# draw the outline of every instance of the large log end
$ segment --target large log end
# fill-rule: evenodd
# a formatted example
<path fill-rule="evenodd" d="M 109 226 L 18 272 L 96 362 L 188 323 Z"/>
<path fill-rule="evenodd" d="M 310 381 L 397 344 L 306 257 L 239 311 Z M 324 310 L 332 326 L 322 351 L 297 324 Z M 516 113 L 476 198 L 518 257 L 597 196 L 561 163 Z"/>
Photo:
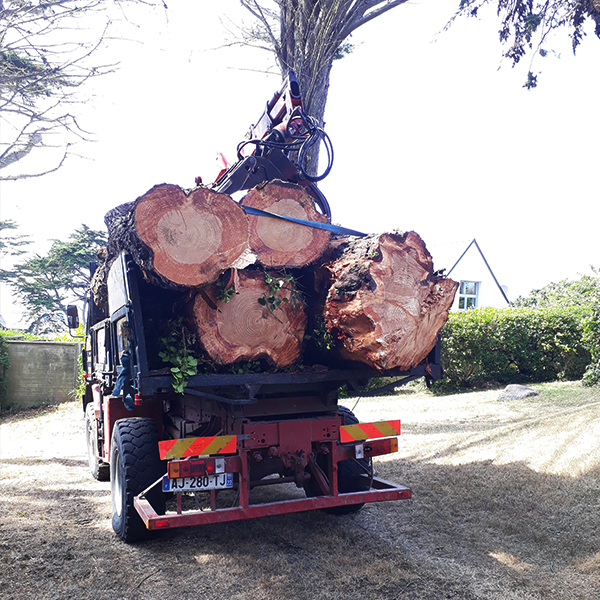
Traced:
<path fill-rule="evenodd" d="M 324 316 L 327 326 L 339 344 L 341 357 L 362 362 L 381 371 L 397 368 L 410 369 L 424 360 L 435 345 L 439 332 L 447 319 L 458 284 L 452 280 L 434 276 L 432 260 L 421 238 L 414 232 L 384 234 L 353 242 L 329 267 L 333 279 L 325 303 Z"/>
<path fill-rule="evenodd" d="M 244 211 L 229 197 L 206 188 L 197 188 L 188 195 L 176 185 L 162 184 L 156 186 L 137 200 L 134 211 L 136 232 L 152 252 L 152 270 L 169 282 L 184 286 L 199 286 L 213 281 L 249 250 L 248 222 Z"/>
<path fill-rule="evenodd" d="M 328 245 L 331 236 L 330 232 L 308 226 L 270 217 L 248 215 L 251 248 L 256 254 L 259 262 L 269 268 L 294 268 L 312 264 L 319 259 Z M 316 211 L 313 197 L 302 187 L 294 184 L 280 181 L 274 181 L 264 185 L 258 186 L 250 191 L 241 201 L 242 205 L 262 210 L 274 214 L 327 224 L 327 218 Z"/>
<path fill-rule="evenodd" d="M 215 284 L 208 286 L 195 297 L 194 312 L 199 339 L 210 358 L 219 364 L 225 365 L 245 360 L 265 359 L 273 365 L 281 367 L 291 365 L 299 359 L 306 325 L 305 310 L 294 301 L 294 291 L 288 282 L 274 293 L 265 282 L 265 273 L 261 271 L 242 271 L 237 274 L 234 293 L 230 298 L 220 299 L 222 289 Z M 268 298 L 276 299 L 276 307 L 270 309 Z"/>

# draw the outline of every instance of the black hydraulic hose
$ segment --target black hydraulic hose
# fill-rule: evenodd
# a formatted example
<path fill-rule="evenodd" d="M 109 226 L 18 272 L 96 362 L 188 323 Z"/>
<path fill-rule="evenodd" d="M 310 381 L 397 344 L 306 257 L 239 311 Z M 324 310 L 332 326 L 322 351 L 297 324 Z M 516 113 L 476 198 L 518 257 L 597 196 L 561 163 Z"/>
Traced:
<path fill-rule="evenodd" d="M 308 139 L 303 143 L 299 153 L 299 166 L 305 178 L 312 182 L 317 182 L 323 180 L 330 172 L 333 165 L 334 155 L 333 147 L 330 138 L 322 129 L 317 127 Z M 319 175 L 311 175 L 306 172 L 304 168 L 307 153 L 310 149 L 321 141 L 322 141 L 327 153 L 327 166 L 323 173 Z"/>

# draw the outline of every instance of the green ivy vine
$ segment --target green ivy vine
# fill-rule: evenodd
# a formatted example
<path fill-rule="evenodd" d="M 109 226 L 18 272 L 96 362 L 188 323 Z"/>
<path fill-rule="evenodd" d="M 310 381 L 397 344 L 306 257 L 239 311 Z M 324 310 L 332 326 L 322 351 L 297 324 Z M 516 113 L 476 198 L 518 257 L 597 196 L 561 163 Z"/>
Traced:
<path fill-rule="evenodd" d="M 191 354 L 190 347 L 194 343 L 195 338 L 182 323 L 181 318 L 174 323 L 169 334 L 161 339 L 161 345 L 162 349 L 159 353 L 159 357 L 166 363 L 172 365 L 170 369 L 173 379 L 172 386 L 174 391 L 179 394 L 183 394 L 189 379 L 198 373 L 198 359 Z"/>

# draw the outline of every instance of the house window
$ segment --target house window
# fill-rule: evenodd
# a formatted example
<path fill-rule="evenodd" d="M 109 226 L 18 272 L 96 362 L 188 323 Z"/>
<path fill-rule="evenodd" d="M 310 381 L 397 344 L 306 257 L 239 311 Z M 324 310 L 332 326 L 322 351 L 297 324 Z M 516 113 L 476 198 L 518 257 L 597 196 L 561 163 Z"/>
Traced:
<path fill-rule="evenodd" d="M 460 311 L 472 308 L 477 308 L 479 304 L 479 300 L 478 299 L 480 283 L 472 281 L 460 281 L 459 302 L 458 307 Z"/>

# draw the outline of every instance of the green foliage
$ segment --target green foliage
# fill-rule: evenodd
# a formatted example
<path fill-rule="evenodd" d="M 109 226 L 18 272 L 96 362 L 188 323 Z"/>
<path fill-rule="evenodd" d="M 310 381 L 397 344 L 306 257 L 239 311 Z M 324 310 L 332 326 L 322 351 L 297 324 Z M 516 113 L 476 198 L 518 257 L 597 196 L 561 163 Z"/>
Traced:
<path fill-rule="evenodd" d="M 543 288 L 532 291 L 528 296 L 518 298 L 514 305 L 523 307 L 546 308 L 581 307 L 587 309 L 587 313 L 582 322 L 583 330 L 583 342 L 591 354 L 591 361 L 586 370 L 582 380 L 585 385 L 595 385 L 600 384 L 600 269 L 591 266 L 592 275 L 583 275 L 577 280 L 563 280 L 557 283 L 551 283 Z"/>
<path fill-rule="evenodd" d="M 592 302 L 591 312 L 584 323 L 584 341 L 591 350 L 591 360 L 583 377 L 583 384 L 589 386 L 596 385 L 600 385 L 600 292 L 598 292 Z"/>
<path fill-rule="evenodd" d="M 59 88 L 67 84 L 67 80 L 61 77 L 59 71 L 53 70 L 41 61 L 36 61 L 23 52 L 16 52 L 12 50 L 0 52 L 0 68 L 4 81 L 11 80 L 19 92 L 29 99 L 39 96 L 50 96 L 52 88 Z"/>
<path fill-rule="evenodd" d="M 17 229 L 18 225 L 12 220 L 0 221 L 0 259 L 4 256 L 17 256 L 22 254 L 25 252 L 24 247 L 30 243 L 26 236 L 20 235 L 14 235 L 13 231 Z M 10 273 L 1 269 L 0 270 L 0 278 L 3 280 L 8 280 Z"/>
<path fill-rule="evenodd" d="M 342 42 L 339 46 L 335 52 L 333 60 L 340 60 L 349 55 L 353 53 L 355 45 L 349 42 Z"/>
<path fill-rule="evenodd" d="M 162 349 L 159 353 L 159 357 L 165 362 L 172 365 L 170 369 L 173 379 L 172 387 L 175 392 L 182 395 L 190 377 L 192 377 L 198 373 L 198 359 L 191 354 L 190 347 L 194 342 L 194 337 L 182 323 L 181 318 L 173 324 L 170 334 L 160 340 Z"/>
<path fill-rule="evenodd" d="M 48 254 L 44 256 L 36 255 L 15 266 L 7 272 L 7 279 L 21 303 L 27 310 L 31 331 L 35 333 L 46 333 L 64 330 L 66 326 L 66 308 L 69 303 L 84 300 L 89 287 L 89 264 L 97 258 L 97 252 L 106 242 L 106 233 L 99 231 L 95 231 L 83 225 L 69 236 L 69 241 L 65 242 L 54 240 Z"/>
<path fill-rule="evenodd" d="M 85 394 L 86 380 L 84 376 L 83 360 L 80 352 L 78 358 L 78 370 L 75 388 L 68 394 L 74 399 L 82 398 Z M 56 342 L 84 342 L 86 335 L 85 326 L 81 322 L 79 326 L 75 331 L 62 333 L 54 336 L 52 340 Z"/>
<path fill-rule="evenodd" d="M 520 307 L 547 308 L 552 307 L 556 308 L 568 306 L 589 306 L 600 293 L 600 273 L 598 269 L 591 267 L 593 275 L 583 275 L 577 280 L 562 280 L 557 283 L 551 283 L 542 288 L 534 290 L 528 295 L 524 297 L 519 297 L 511 306 Z"/>
<path fill-rule="evenodd" d="M 7 255 L 15 256 L 25 253 L 23 247 L 31 243 L 27 236 L 11 234 L 15 230 L 19 227 L 13 220 L 5 220 L 0 222 L 0 256 Z M 8 231 L 12 231 L 10 235 L 6 235 Z"/>
<path fill-rule="evenodd" d="M 217 286 L 219 289 L 217 296 L 217 300 L 227 303 L 229 303 L 235 292 L 235 286 L 232 282 L 229 286 L 227 281 L 220 279 L 217 282 Z"/>
<path fill-rule="evenodd" d="M 259 304 L 269 308 L 272 312 L 283 303 L 302 301 L 301 296 L 294 284 L 294 277 L 290 274 L 278 274 L 265 272 L 265 282 L 267 286 L 267 293 L 258 299 Z M 287 288 L 291 293 L 290 298 L 280 293 Z M 289 287 L 285 285 L 289 283 Z"/>
<path fill-rule="evenodd" d="M 595 25 L 595 35 L 600 38 L 600 10 L 596 1 L 584 2 L 580 0 L 513 0 L 509 2 L 502 0 L 460 0 L 459 9 L 448 25 L 460 17 L 478 17 L 481 9 L 490 4 L 496 7 L 497 14 L 500 19 L 499 37 L 501 44 L 505 45 L 504 57 L 510 59 L 514 66 L 529 53 L 534 58 L 538 55 L 544 57 L 550 52 L 545 46 L 555 32 L 566 32 L 570 37 L 574 54 L 585 35 L 585 24 L 589 21 Z M 530 71 L 524 87 L 531 90 L 537 86 L 537 76 Z"/>
<path fill-rule="evenodd" d="M 95 55 L 107 47 L 114 7 L 124 8 L 126 4 L 140 4 L 148 8 L 165 4 L 163 0 L 3 0 L 0 3 L 0 88 L 2 119 L 2 135 L 0 157 L 0 180 L 19 180 L 43 175 L 55 171 L 62 166 L 73 143 L 87 139 L 87 132 L 80 128 L 73 107 L 87 100 L 81 93 L 92 78 L 113 71 L 115 66 Z M 31 167 L 18 172 L 9 168 L 23 161 Z M 57 158 L 55 149 L 63 147 L 62 158 Z M 37 157 L 35 161 L 28 160 L 29 155 Z"/>
<path fill-rule="evenodd" d="M 231 372 L 235 374 L 244 374 L 259 373 L 263 371 L 262 365 L 260 360 L 256 360 L 254 361 L 243 361 L 236 363 L 231 366 Z"/>
<path fill-rule="evenodd" d="M 304 340 L 311 340 L 319 351 L 329 351 L 335 348 L 335 341 L 326 326 L 324 319 L 321 317 L 317 317 L 314 322 L 314 326 L 311 333 L 304 336 Z"/>
<path fill-rule="evenodd" d="M 4 329 L 0 329 L 0 336 L 6 339 L 31 340 L 45 340 L 48 338 L 45 336 L 38 335 L 22 330 Z"/>
<path fill-rule="evenodd" d="M 537 75 L 529 71 L 527 77 L 527 79 L 523 86 L 524 87 L 529 90 L 537 87 Z"/>
<path fill-rule="evenodd" d="M 446 379 L 436 383 L 436 390 L 447 390 L 476 387 L 485 384 L 501 384 L 581 379 L 590 358 L 590 352 L 582 341 L 585 320 L 589 315 L 589 308 L 573 306 L 565 308 L 543 308 L 476 309 L 452 313 L 442 332 L 442 360 Z"/>

